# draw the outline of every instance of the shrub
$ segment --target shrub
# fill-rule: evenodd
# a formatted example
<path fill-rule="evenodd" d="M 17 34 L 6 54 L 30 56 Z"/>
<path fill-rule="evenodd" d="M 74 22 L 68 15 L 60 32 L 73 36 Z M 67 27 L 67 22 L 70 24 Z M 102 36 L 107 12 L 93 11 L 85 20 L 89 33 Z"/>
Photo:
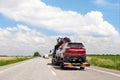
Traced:
<path fill-rule="evenodd" d="M 36 57 L 40 57 L 42 56 L 38 53 L 40 52 L 34 52 L 34 55 L 32 56 Z"/>

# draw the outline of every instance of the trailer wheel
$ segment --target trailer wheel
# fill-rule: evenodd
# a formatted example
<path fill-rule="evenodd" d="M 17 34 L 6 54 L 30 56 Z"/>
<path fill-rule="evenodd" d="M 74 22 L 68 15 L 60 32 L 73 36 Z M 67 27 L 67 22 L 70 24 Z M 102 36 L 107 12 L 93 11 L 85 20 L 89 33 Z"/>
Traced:
<path fill-rule="evenodd" d="M 84 67 L 80 67 L 80 70 L 84 70 L 86 68 Z"/>
<path fill-rule="evenodd" d="M 52 64 L 54 64 L 53 59 L 52 60 Z"/>
<path fill-rule="evenodd" d="M 56 63 L 54 59 L 52 59 L 52 64 L 55 65 Z"/>
<path fill-rule="evenodd" d="M 64 63 L 60 63 L 60 68 L 63 69 L 64 69 Z"/>

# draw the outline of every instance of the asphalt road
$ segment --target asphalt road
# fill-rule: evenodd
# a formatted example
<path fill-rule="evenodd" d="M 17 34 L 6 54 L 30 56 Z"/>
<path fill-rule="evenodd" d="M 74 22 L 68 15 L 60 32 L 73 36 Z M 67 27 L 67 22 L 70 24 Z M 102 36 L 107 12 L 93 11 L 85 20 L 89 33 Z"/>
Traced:
<path fill-rule="evenodd" d="M 6 68 L 1 68 L 0 66 L 0 80 L 120 80 L 120 71 L 117 71 L 106 69 L 95 67 L 89 67 L 84 70 L 80 70 L 77 68 L 67 68 L 64 70 L 62 70 L 58 67 L 60 66 L 55 66 L 51 65 L 51 63 L 50 59 L 36 58 L 34 59 L 33 59 L 19 63 L 15 64 L 17 65 L 10 66 Z"/>

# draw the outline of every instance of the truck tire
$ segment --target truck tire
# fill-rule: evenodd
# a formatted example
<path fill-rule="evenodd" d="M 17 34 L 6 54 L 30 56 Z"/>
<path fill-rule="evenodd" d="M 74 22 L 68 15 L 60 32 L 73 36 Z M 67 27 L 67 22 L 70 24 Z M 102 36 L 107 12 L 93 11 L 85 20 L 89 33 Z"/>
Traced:
<path fill-rule="evenodd" d="M 52 58 L 52 63 L 54 66 L 54 62 Z"/>
<path fill-rule="evenodd" d="M 64 63 L 61 62 L 60 64 L 60 68 L 63 69 L 64 69 Z"/>
<path fill-rule="evenodd" d="M 86 68 L 84 67 L 80 67 L 80 70 L 84 70 Z"/>
<path fill-rule="evenodd" d="M 55 65 L 56 65 L 56 63 L 54 59 L 52 59 L 52 64 Z"/>

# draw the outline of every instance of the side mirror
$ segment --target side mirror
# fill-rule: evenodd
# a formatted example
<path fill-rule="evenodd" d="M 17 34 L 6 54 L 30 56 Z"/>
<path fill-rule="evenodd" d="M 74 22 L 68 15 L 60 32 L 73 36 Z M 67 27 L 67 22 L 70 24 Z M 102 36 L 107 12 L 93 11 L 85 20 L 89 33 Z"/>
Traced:
<path fill-rule="evenodd" d="M 50 49 L 50 54 L 52 52 Z"/>

